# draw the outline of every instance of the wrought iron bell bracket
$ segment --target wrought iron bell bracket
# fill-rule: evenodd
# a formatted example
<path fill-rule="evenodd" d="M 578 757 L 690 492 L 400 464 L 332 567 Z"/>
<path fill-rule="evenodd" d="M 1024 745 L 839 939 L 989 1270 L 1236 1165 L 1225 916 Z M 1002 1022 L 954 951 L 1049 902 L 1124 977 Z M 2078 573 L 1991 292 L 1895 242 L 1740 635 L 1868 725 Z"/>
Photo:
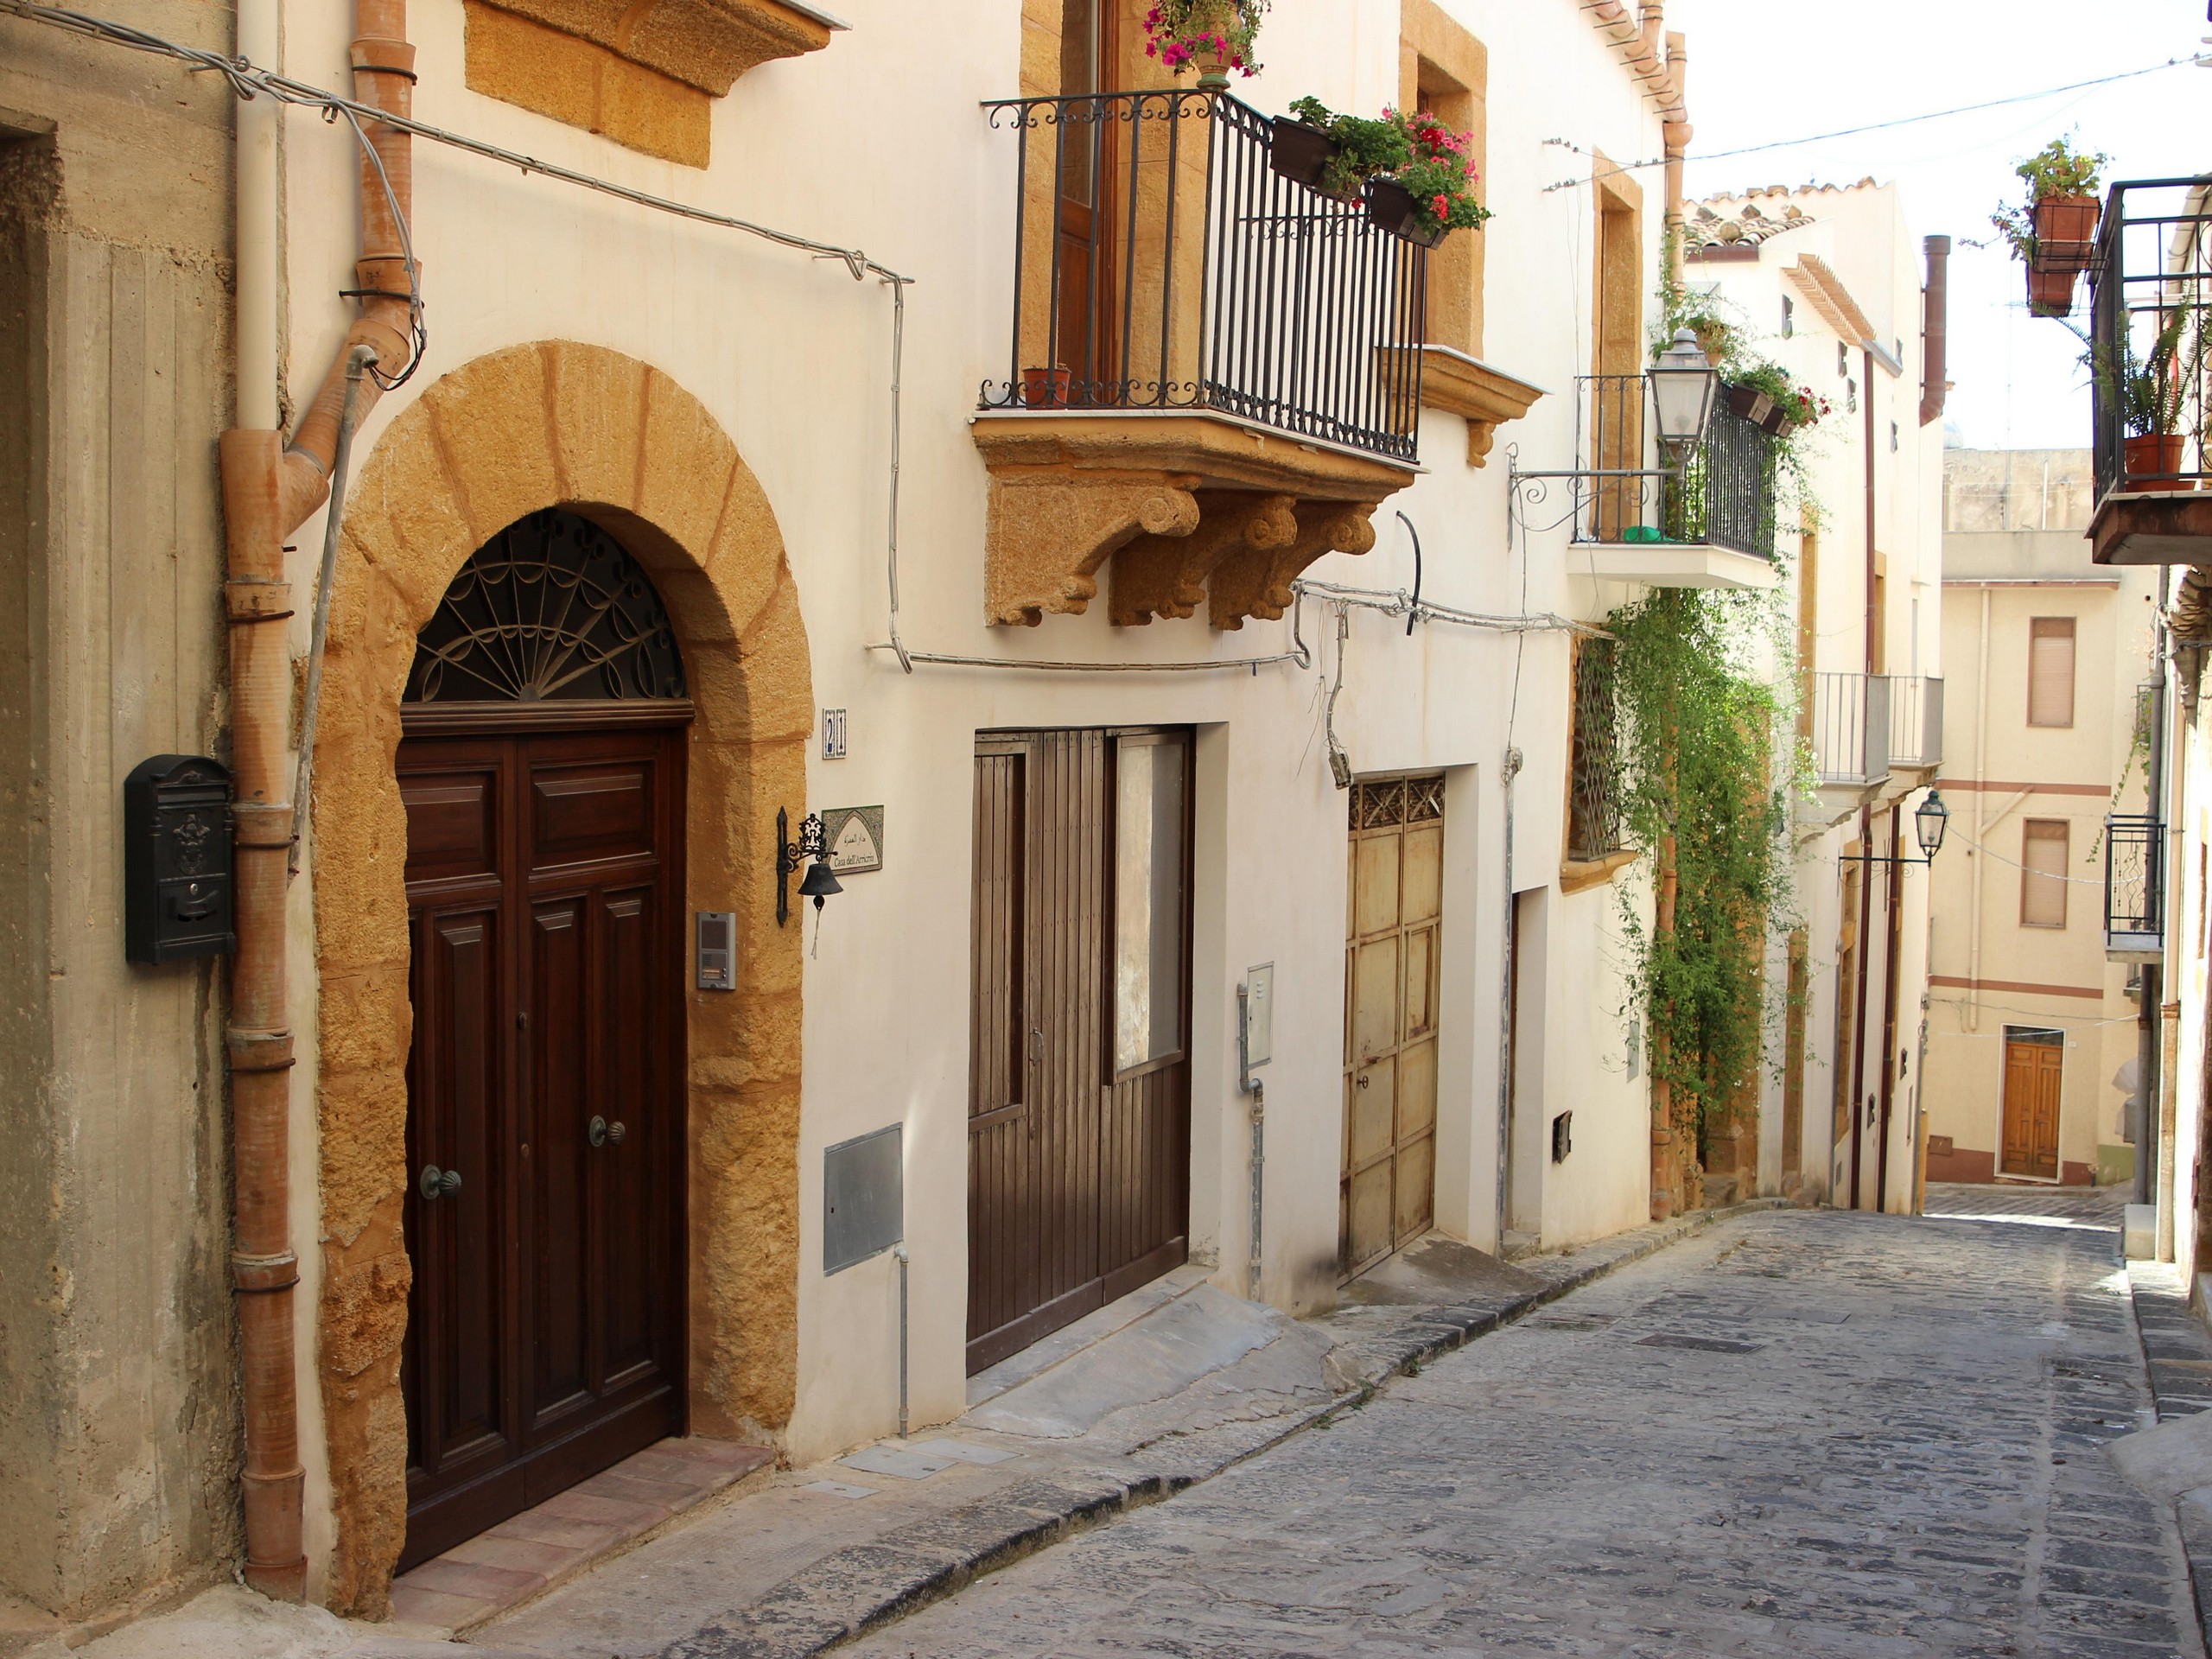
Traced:
<path fill-rule="evenodd" d="M 800 886 L 800 897 L 812 899 L 817 911 L 823 909 L 828 896 L 842 891 L 829 866 L 824 825 L 818 814 L 809 812 L 802 821 L 798 841 L 790 841 L 787 810 L 779 807 L 777 820 L 778 926 L 786 925 L 789 914 L 789 880 L 805 860 L 813 860 Z"/>

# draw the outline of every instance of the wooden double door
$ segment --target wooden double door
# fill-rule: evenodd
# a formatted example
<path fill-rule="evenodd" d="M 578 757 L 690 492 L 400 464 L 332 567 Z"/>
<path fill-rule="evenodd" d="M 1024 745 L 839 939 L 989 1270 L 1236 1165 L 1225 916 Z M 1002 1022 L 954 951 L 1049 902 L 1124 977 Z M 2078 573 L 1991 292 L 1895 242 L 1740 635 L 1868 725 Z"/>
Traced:
<path fill-rule="evenodd" d="M 414 1274 L 402 1368 L 409 1436 L 409 1520 L 402 1567 L 423 1560 L 684 1427 L 684 1147 L 682 948 L 683 731 L 635 724 L 601 729 L 470 729 L 403 741 L 397 766 L 408 823 L 406 857 L 415 1027 L 410 1062 L 405 1230 Z"/>
<path fill-rule="evenodd" d="M 1191 734 L 1184 729 L 996 733 L 979 736 L 975 758 L 967 1364 L 972 1375 L 1186 1260 L 1190 1122 L 1189 1012 Z"/>
<path fill-rule="evenodd" d="M 2063 1031 L 2007 1027 L 2005 1034 L 2002 1138 L 1999 1173 L 2054 1179 L 2059 1175 L 2059 1128 L 2064 1039 Z"/>

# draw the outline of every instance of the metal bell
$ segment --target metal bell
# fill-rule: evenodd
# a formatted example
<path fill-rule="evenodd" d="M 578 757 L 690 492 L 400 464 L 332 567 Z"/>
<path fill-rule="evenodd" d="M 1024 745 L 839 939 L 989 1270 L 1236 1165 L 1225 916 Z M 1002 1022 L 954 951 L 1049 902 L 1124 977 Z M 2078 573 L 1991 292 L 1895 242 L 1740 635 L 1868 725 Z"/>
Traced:
<path fill-rule="evenodd" d="M 813 898 L 817 911 L 822 907 L 827 896 L 841 893 L 842 889 L 825 859 L 817 857 L 810 866 L 798 890 L 802 898 Z"/>

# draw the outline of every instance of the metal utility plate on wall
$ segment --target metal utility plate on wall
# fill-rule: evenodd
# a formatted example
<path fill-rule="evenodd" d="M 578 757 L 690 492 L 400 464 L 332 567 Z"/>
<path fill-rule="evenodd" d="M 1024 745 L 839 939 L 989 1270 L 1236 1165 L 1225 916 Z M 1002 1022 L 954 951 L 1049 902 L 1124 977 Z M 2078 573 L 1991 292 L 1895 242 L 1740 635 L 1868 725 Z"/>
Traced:
<path fill-rule="evenodd" d="M 1269 1062 L 1272 1050 L 1273 963 L 1248 968 L 1245 982 L 1240 988 L 1239 1005 L 1240 1059 L 1244 1085 L 1249 1090 L 1251 1073 Z"/>
<path fill-rule="evenodd" d="M 826 858 L 833 873 L 840 875 L 880 871 L 883 867 L 884 807 L 880 805 L 830 808 L 821 810 Z"/>
<path fill-rule="evenodd" d="M 903 1242 L 903 1126 L 894 1124 L 829 1147 L 824 1155 L 823 1273 L 826 1277 L 879 1255 Z"/>

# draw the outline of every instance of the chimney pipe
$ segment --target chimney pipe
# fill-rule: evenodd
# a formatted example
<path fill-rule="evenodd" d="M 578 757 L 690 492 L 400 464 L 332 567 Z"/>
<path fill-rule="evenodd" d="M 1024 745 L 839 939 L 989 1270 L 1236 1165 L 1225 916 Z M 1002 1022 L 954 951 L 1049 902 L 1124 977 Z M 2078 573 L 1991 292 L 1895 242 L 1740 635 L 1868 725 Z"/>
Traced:
<path fill-rule="evenodd" d="M 1952 239 L 1947 235 L 1930 235 L 1923 238 L 1927 270 L 1923 296 L 1923 382 L 1919 418 L 1922 426 L 1940 419 L 1946 406 L 1947 372 L 1948 262 Z"/>

